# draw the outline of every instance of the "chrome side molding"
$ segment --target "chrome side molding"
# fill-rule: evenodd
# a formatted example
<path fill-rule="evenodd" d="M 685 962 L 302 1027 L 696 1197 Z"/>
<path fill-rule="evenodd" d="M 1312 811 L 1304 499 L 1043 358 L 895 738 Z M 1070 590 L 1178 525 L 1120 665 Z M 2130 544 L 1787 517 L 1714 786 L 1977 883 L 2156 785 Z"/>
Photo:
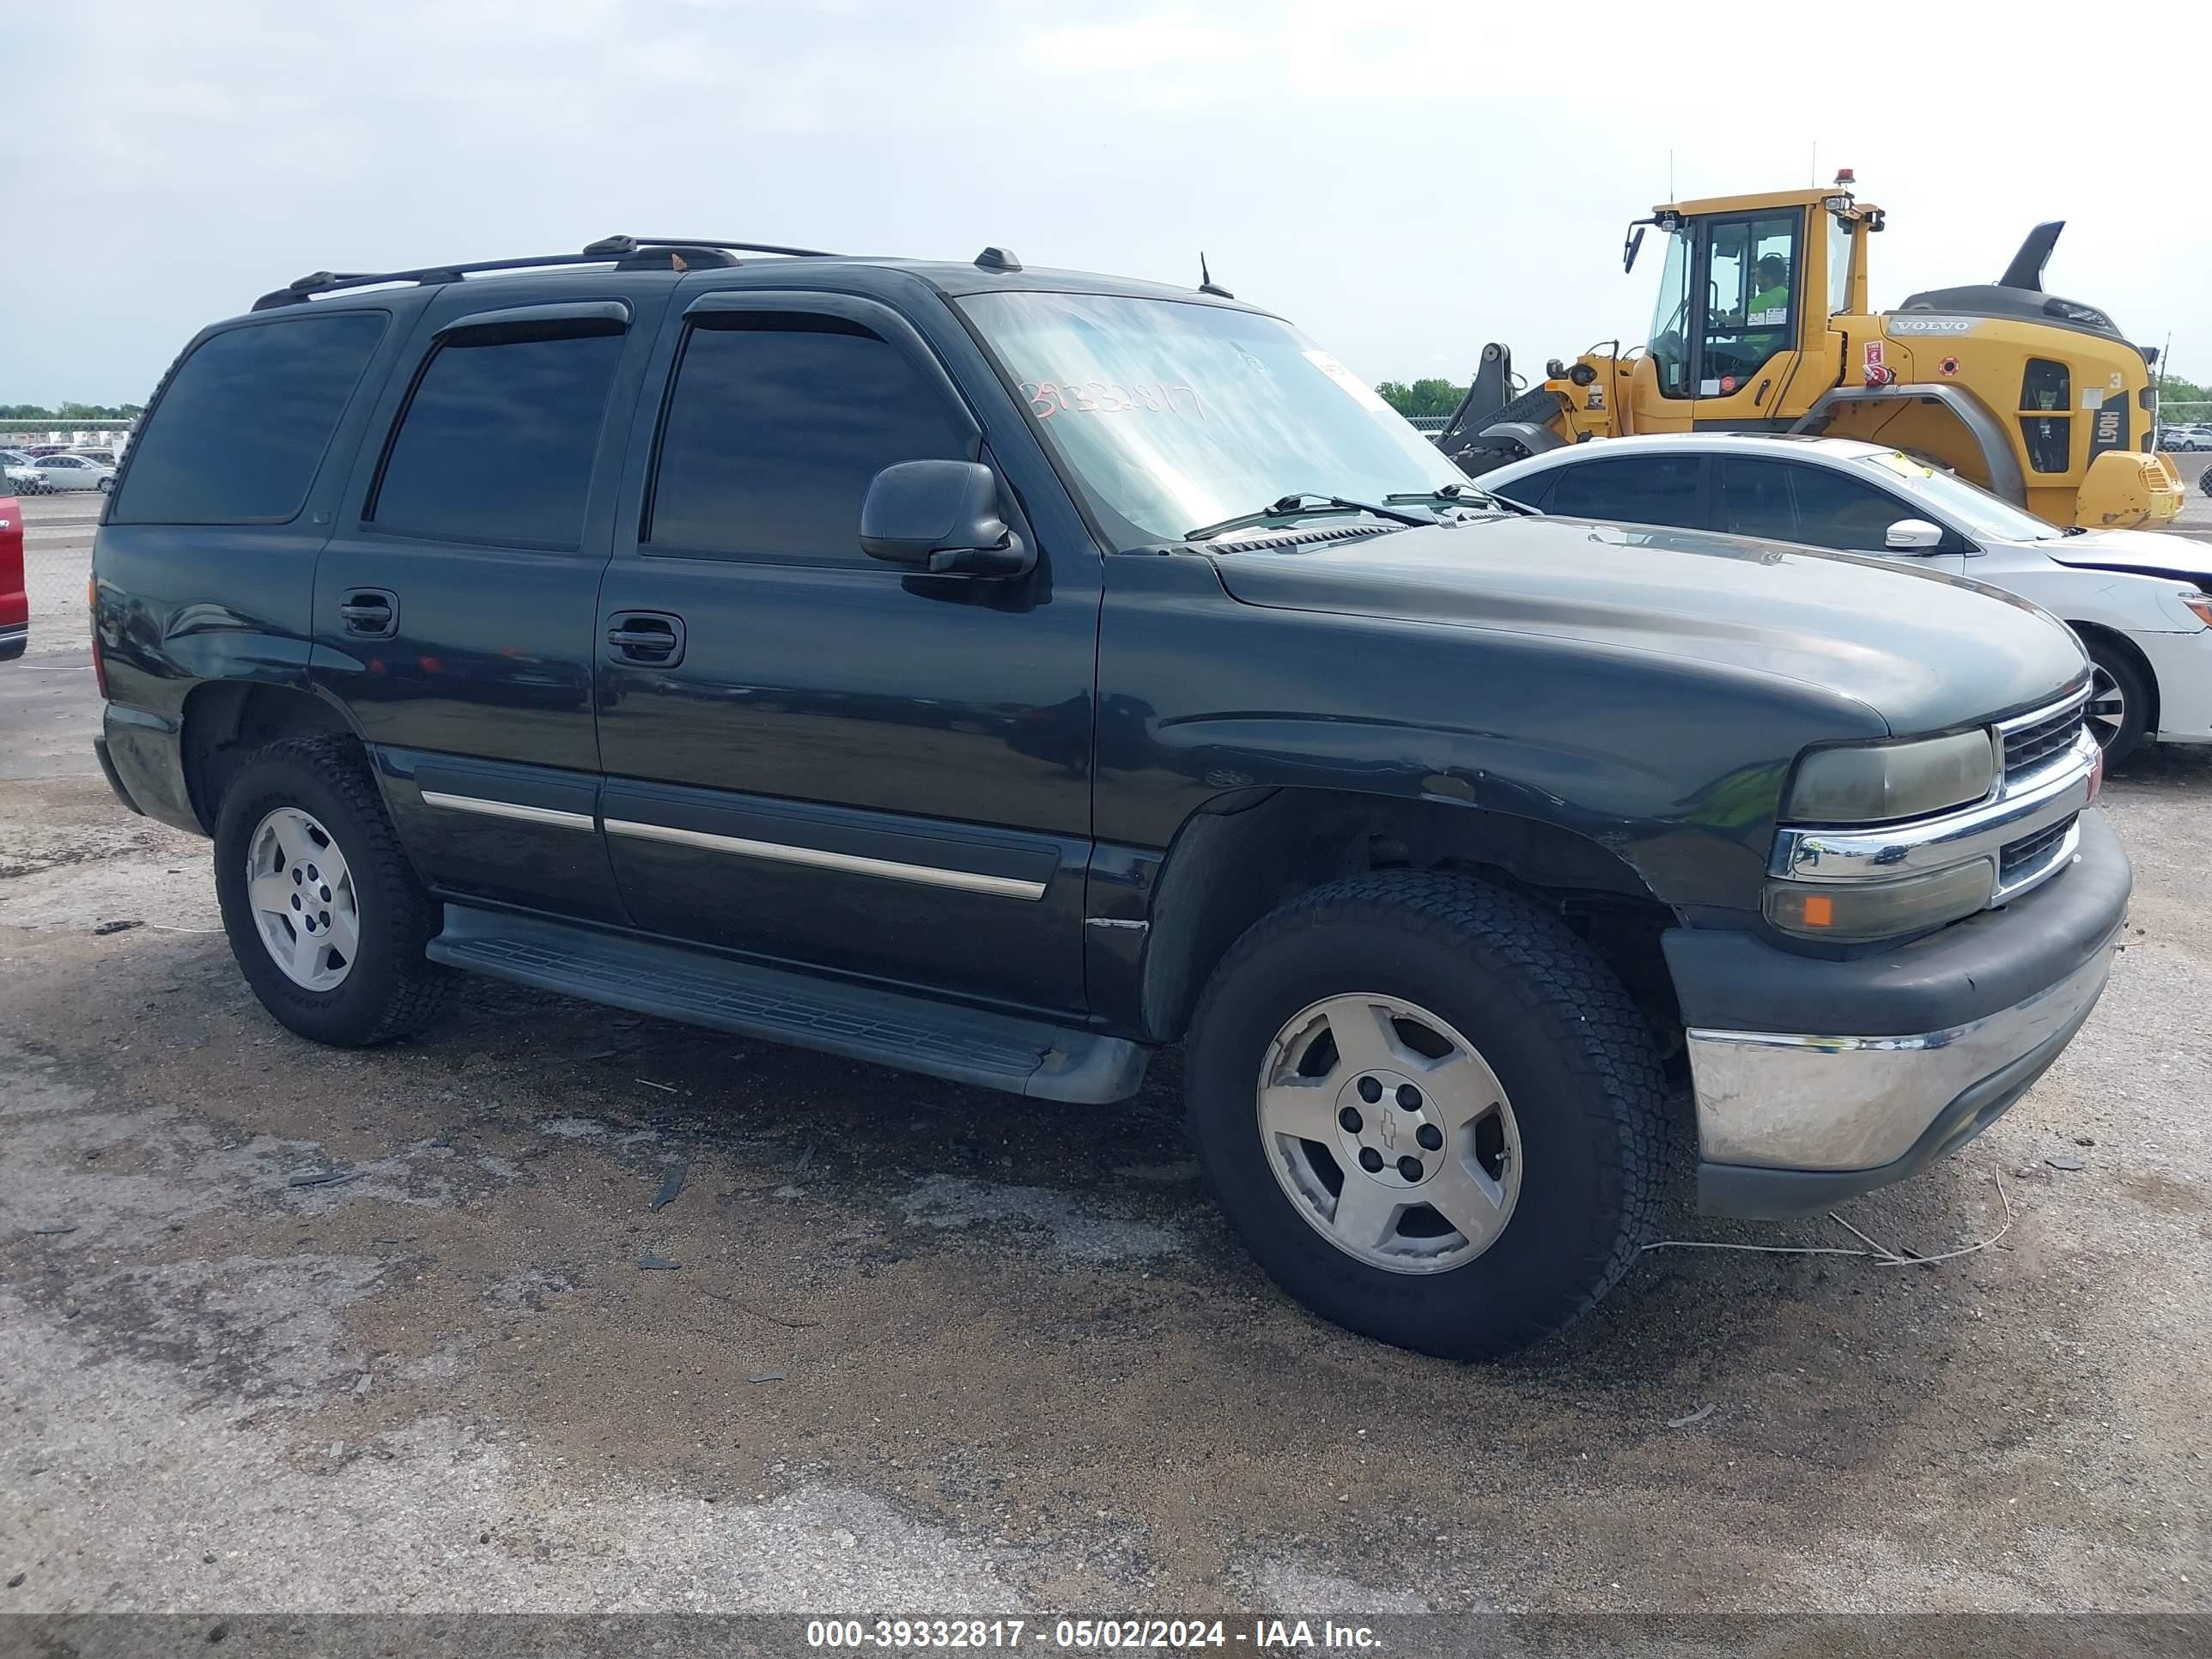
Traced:
<path fill-rule="evenodd" d="M 604 820 L 608 834 L 699 848 L 750 858 L 810 866 L 1030 901 L 1042 899 L 1047 883 L 869 857 L 787 843 L 765 842 L 637 821 L 610 818 Z"/>

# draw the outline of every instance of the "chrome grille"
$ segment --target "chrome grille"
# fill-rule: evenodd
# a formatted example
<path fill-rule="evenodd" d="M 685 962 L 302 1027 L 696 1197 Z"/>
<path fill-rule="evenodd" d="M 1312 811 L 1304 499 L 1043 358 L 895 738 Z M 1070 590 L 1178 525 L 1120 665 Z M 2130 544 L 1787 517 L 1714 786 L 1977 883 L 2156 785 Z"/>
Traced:
<path fill-rule="evenodd" d="M 2078 814 L 2072 814 L 2002 848 L 1998 866 L 1998 888 L 2002 891 L 2038 873 L 2057 852 L 2075 824 Z"/>
<path fill-rule="evenodd" d="M 2063 702 L 2002 724 L 2001 727 L 2006 775 L 2013 778 L 2026 774 L 2070 747 L 2086 722 L 2087 691 Z"/>

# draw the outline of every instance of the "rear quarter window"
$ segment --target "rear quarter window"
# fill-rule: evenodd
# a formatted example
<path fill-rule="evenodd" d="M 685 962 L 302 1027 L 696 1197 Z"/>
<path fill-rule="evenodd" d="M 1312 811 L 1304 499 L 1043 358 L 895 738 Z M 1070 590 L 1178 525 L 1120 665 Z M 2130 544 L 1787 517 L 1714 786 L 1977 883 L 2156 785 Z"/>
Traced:
<path fill-rule="evenodd" d="M 298 515 L 336 429 L 389 322 L 383 312 L 362 309 L 241 325 L 207 337 L 179 364 L 136 437 L 110 522 L 147 524 L 239 524 L 284 522 Z"/>

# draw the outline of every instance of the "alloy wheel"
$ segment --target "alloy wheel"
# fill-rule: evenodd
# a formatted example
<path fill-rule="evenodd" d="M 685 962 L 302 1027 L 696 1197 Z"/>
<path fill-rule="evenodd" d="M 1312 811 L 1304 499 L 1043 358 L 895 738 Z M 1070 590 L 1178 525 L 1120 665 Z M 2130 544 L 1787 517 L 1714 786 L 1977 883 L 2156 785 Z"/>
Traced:
<path fill-rule="evenodd" d="M 2125 727 L 2128 714 L 2125 690 L 2119 682 L 2101 663 L 2093 665 L 2092 689 L 2086 714 L 2091 730 L 2100 747 L 2108 747 Z"/>
<path fill-rule="evenodd" d="M 357 956 L 361 922 L 358 896 L 347 861 L 332 837 L 313 817 L 295 807 L 280 807 L 264 815 L 247 845 L 246 893 L 258 933 L 272 960 L 294 983 L 313 991 L 331 991 L 345 980 Z"/>
<path fill-rule="evenodd" d="M 1269 1046 L 1257 1084 L 1257 1121 L 1269 1166 L 1300 1216 L 1339 1249 L 1367 1265 L 1403 1274 L 1452 1270 L 1479 1256 L 1501 1236 L 1514 1211 L 1521 1187 L 1522 1147 L 1507 1093 L 1480 1053 L 1446 1022 L 1415 1003 L 1376 994 L 1352 994 L 1316 1001 L 1284 1024 Z"/>

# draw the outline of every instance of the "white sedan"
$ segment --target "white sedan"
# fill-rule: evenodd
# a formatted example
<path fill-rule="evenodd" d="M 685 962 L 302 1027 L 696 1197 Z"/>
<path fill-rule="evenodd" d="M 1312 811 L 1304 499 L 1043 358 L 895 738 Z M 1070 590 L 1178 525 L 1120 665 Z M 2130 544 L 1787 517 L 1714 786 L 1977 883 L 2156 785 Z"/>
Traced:
<path fill-rule="evenodd" d="M 111 488 L 117 471 L 112 465 L 104 465 L 87 457 L 67 453 L 55 453 L 31 459 L 29 468 L 46 491 L 97 490 L 104 493 Z"/>
<path fill-rule="evenodd" d="M 2160 532 L 2059 529 L 1955 475 L 1879 445 L 1851 440 L 1708 432 L 1628 437 L 1557 448 L 1480 475 L 1479 488 L 1549 514 L 1699 529 L 1889 558 L 2021 595 L 2074 627 L 2094 665 L 2092 725 L 2114 764 L 2147 738 L 2174 744 L 2212 744 L 2212 544 Z"/>

